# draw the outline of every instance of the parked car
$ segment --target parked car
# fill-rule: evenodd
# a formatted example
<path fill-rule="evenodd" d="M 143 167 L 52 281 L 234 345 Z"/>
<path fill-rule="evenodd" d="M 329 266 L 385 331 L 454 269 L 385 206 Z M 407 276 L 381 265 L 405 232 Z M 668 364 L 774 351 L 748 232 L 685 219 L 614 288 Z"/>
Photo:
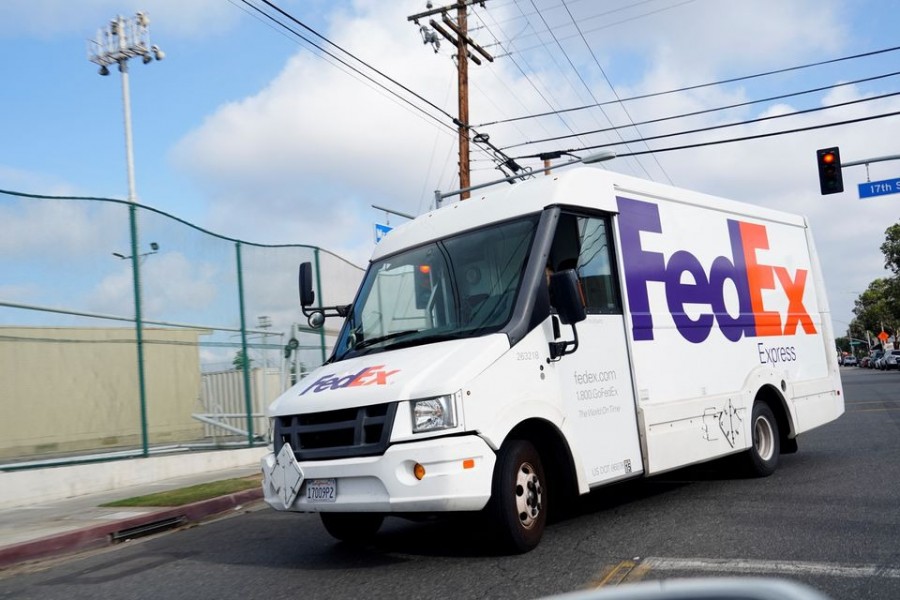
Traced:
<path fill-rule="evenodd" d="M 883 362 L 883 370 L 889 370 L 896 369 L 900 368 L 900 350 L 891 350 L 890 352 L 886 353 L 882 360 Z"/>
<path fill-rule="evenodd" d="M 847 356 L 843 357 L 843 363 L 842 361 L 843 366 L 858 366 L 858 361 L 856 357 L 852 355 Z"/>
<path fill-rule="evenodd" d="M 869 364 L 869 368 L 879 368 L 878 363 L 879 359 L 883 357 L 883 350 L 876 350 L 871 356 L 870 362 Z"/>

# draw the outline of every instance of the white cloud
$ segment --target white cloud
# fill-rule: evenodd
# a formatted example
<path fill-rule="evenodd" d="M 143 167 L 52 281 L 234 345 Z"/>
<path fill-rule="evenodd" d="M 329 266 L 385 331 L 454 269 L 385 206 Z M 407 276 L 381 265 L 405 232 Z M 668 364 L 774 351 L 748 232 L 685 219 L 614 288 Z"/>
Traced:
<path fill-rule="evenodd" d="M 108 254 L 128 231 L 127 208 L 116 204 L 87 203 L 83 201 L 30 198 L 19 198 L 4 196 L 0 209 L 0 220 L 3 224 L 4 235 L 0 236 L 0 255 L 5 260 L 61 260 L 82 259 L 95 256 L 99 253 Z"/>
<path fill-rule="evenodd" d="M 142 261 L 141 268 L 143 317 L 152 320 L 177 320 L 178 315 L 190 314 L 203 316 L 206 312 L 206 320 L 197 317 L 193 321 L 202 324 L 213 323 L 221 317 L 221 308 L 218 303 L 223 303 L 232 309 L 238 292 L 222 289 L 221 282 L 216 280 L 222 267 L 201 260 L 190 261 L 180 252 L 162 252 Z M 120 268 L 102 278 L 87 296 L 87 304 L 92 311 L 107 314 L 131 315 L 133 311 L 133 281 L 130 261 L 122 261 Z"/>
<path fill-rule="evenodd" d="M 60 180 L 52 174 L 31 172 L 27 170 L 0 165 L 0 187 L 5 189 L 21 191 L 25 190 L 43 194 L 60 196 L 67 195 L 74 195 L 75 189 L 69 184 Z"/>
<path fill-rule="evenodd" d="M 388 197 L 390 208 L 415 213 L 428 205 L 420 195 L 427 179 L 432 148 L 441 157 L 456 139 L 451 129 L 438 127 L 411 108 L 347 74 L 304 50 L 291 59 L 277 78 L 255 96 L 223 106 L 203 124 L 183 138 L 171 155 L 171 162 L 193 174 L 215 199 L 212 210 L 215 227 L 233 234 L 252 228 L 263 232 L 268 241 L 308 243 L 328 248 L 363 263 L 373 244 L 372 221 L 380 215 L 370 205 Z M 383 69 L 419 90 L 445 89 L 454 69 L 444 57 L 436 57 L 421 46 L 415 27 L 406 24 L 402 8 L 380 4 L 362 8 L 374 12 L 340 20 L 342 29 L 331 37 L 351 48 L 356 55 L 383 66 L 383 56 L 392 58 Z"/>
<path fill-rule="evenodd" d="M 32 283 L 25 283 L 23 284 L 10 284 L 0 285 L 0 299 L 6 302 L 15 303 L 22 303 L 27 304 L 32 302 L 35 297 L 40 293 L 40 287 Z"/>

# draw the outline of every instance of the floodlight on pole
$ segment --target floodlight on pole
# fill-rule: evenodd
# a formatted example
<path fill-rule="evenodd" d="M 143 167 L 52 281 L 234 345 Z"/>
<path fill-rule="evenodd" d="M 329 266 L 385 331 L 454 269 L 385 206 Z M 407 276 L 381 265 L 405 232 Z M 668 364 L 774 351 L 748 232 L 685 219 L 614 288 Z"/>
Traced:
<path fill-rule="evenodd" d="M 122 77 L 122 84 L 128 184 L 128 200 L 133 203 L 137 201 L 134 177 L 134 165 L 132 143 L 130 98 L 128 75 L 128 60 L 140 56 L 145 65 L 154 59 L 163 60 L 164 54 L 157 45 L 150 45 L 149 18 L 146 12 L 139 12 L 131 19 L 119 16 L 112 20 L 105 29 L 98 30 L 96 39 L 88 41 L 88 59 L 99 66 L 99 74 L 105 76 L 109 74 L 109 65 L 117 64 Z"/>

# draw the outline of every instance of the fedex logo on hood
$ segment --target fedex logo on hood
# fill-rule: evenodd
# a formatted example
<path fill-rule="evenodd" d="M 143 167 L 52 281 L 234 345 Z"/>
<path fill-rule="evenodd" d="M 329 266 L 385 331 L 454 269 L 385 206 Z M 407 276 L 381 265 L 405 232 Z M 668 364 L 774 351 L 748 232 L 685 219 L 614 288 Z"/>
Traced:
<path fill-rule="evenodd" d="M 327 374 L 317 380 L 303 390 L 299 395 L 303 395 L 310 391 L 317 393 L 327 390 L 333 390 L 352 387 L 375 385 L 386 385 L 389 377 L 399 372 L 401 370 L 385 370 L 383 365 L 377 365 L 375 366 L 367 367 L 356 373 L 352 373 L 342 377 L 335 374 Z"/>
<path fill-rule="evenodd" d="M 715 324 L 728 340 L 737 341 L 744 337 L 795 335 L 801 328 L 805 334 L 816 334 L 816 329 L 803 302 L 804 291 L 808 273 L 806 269 L 798 269 L 793 273 L 783 266 L 764 264 L 759 261 L 756 251 L 770 248 L 766 226 L 726 218 L 732 256 L 717 256 L 707 268 L 689 250 L 676 250 L 667 257 L 662 253 L 645 250 L 641 245 L 641 233 L 663 233 L 658 206 L 653 203 L 618 197 L 619 222 L 626 287 L 632 318 L 632 333 L 636 341 L 654 340 L 653 319 L 649 303 L 648 282 L 663 282 L 668 309 L 680 334 L 691 343 L 700 343 L 707 339 Z M 787 311 L 783 316 L 778 310 L 766 310 L 763 300 L 763 292 L 768 290 L 779 291 L 787 299 Z M 726 280 L 730 280 L 737 292 L 739 311 L 734 317 L 727 311 L 724 288 Z M 685 311 L 685 305 L 701 306 L 700 314 L 692 319 Z"/>

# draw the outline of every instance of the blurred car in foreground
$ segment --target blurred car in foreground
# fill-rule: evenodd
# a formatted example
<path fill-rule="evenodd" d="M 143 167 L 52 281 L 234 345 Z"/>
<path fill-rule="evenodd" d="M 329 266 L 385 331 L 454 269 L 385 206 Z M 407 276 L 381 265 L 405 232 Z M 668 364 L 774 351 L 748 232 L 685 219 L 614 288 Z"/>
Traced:
<path fill-rule="evenodd" d="M 765 578 L 700 578 L 696 579 L 676 579 L 620 585 L 613 588 L 600 588 L 545 598 L 544 600 L 829 600 L 828 597 L 808 586 L 791 581 Z"/>

